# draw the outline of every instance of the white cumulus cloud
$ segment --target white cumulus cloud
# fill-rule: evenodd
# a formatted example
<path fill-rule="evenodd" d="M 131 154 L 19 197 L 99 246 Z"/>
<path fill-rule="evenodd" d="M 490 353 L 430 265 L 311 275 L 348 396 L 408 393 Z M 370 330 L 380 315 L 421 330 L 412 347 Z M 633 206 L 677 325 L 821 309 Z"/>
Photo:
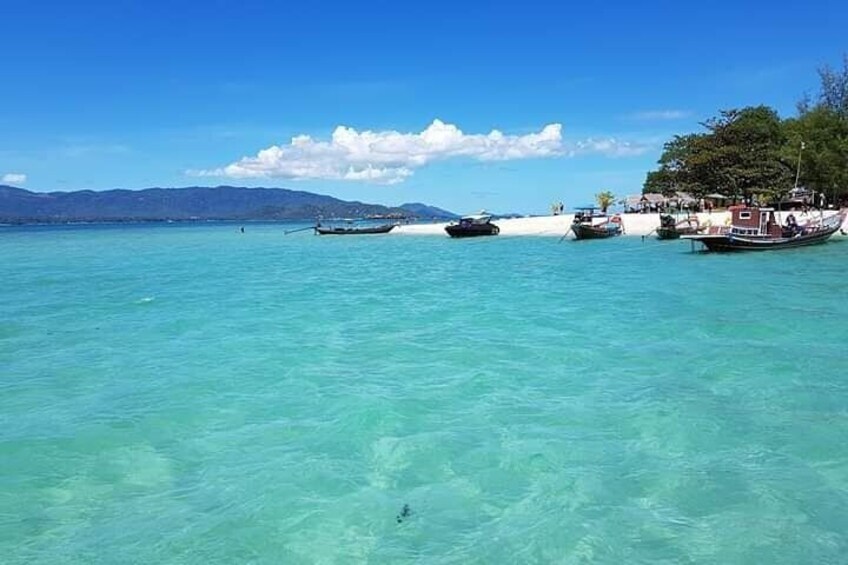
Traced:
<path fill-rule="evenodd" d="M 413 174 L 414 170 L 434 162 L 454 158 L 464 158 L 482 161 L 501 161 L 583 154 L 592 152 L 613 156 L 637 155 L 638 147 L 611 139 L 589 140 L 568 145 L 563 142 L 561 124 L 555 123 L 544 126 L 540 131 L 522 135 L 509 135 L 495 129 L 486 134 L 466 134 L 455 125 L 436 119 L 420 133 L 403 133 L 395 131 L 362 131 L 339 125 L 333 132 L 329 141 L 316 140 L 306 134 L 294 137 L 288 145 L 275 145 L 259 151 L 255 156 L 247 157 L 217 169 L 187 171 L 191 175 L 237 178 L 283 178 L 299 180 L 312 179 L 363 181 L 381 184 L 394 184 L 402 182 Z"/>
<path fill-rule="evenodd" d="M 675 120 L 686 118 L 692 115 L 690 111 L 671 109 L 666 109 L 664 110 L 655 110 L 639 112 L 632 114 L 630 117 L 635 120 L 644 121 L 652 121 Z"/>
<path fill-rule="evenodd" d="M 588 138 L 588 139 L 575 142 L 569 152 L 570 156 L 586 154 L 600 154 L 610 157 L 626 157 L 642 155 L 651 148 L 649 145 L 642 143 L 637 143 L 619 140 L 615 138 Z"/>
<path fill-rule="evenodd" d="M 5 173 L 0 181 L 7 184 L 16 185 L 24 184 L 27 179 L 27 175 L 20 173 Z"/>

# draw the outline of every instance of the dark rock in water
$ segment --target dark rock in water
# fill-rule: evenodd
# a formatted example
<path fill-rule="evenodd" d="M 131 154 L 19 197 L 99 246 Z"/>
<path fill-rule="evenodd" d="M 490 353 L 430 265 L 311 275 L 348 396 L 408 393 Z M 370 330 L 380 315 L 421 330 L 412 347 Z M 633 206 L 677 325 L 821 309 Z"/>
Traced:
<path fill-rule="evenodd" d="M 408 504 L 404 504 L 401 511 L 396 518 L 398 523 L 402 523 L 404 519 L 412 515 L 412 510 Z"/>

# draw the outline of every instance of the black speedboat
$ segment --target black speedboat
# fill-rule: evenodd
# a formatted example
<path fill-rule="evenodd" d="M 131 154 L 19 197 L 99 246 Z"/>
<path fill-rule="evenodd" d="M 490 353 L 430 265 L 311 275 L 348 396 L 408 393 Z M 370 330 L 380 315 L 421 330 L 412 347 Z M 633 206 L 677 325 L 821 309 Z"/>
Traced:
<path fill-rule="evenodd" d="M 453 223 L 445 227 L 446 232 L 452 237 L 456 238 L 486 236 L 491 236 L 498 235 L 500 231 L 499 227 L 491 222 L 491 215 L 479 214 L 478 215 L 466 216 L 462 217 L 457 223 Z"/>

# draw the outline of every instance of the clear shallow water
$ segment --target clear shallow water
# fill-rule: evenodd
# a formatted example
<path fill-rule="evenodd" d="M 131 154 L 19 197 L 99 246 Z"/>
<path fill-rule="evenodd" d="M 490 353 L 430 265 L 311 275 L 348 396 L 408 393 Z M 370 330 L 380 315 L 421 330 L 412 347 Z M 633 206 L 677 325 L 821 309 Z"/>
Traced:
<path fill-rule="evenodd" d="M 220 226 L 53 229 L 6 229 L 0 232 L 0 548 L 3 563 L 276 563 L 423 562 L 446 563 L 548 562 L 575 563 L 844 563 L 848 552 L 848 302 L 845 298 L 848 242 L 770 254 L 712 256 L 688 253 L 688 244 L 630 239 L 558 243 L 555 238 L 498 238 L 462 241 L 431 237 L 283 237 L 281 226 Z M 396 517 L 406 503 L 413 513 L 400 524 Z"/>

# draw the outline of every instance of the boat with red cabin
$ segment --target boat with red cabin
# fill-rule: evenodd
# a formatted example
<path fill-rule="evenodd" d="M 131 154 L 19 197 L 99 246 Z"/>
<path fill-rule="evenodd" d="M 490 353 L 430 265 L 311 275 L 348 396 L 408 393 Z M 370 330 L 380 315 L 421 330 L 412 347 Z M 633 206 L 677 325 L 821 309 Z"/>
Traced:
<path fill-rule="evenodd" d="M 846 211 L 841 211 L 826 217 L 822 211 L 819 218 L 812 218 L 803 224 L 797 224 L 793 214 L 788 215 L 784 224 L 779 223 L 774 208 L 742 205 L 730 207 L 731 218 L 729 226 L 711 226 L 705 234 L 683 235 L 682 238 L 702 243 L 708 251 L 731 251 L 764 250 L 792 248 L 823 243 L 839 229 L 845 218 Z"/>

